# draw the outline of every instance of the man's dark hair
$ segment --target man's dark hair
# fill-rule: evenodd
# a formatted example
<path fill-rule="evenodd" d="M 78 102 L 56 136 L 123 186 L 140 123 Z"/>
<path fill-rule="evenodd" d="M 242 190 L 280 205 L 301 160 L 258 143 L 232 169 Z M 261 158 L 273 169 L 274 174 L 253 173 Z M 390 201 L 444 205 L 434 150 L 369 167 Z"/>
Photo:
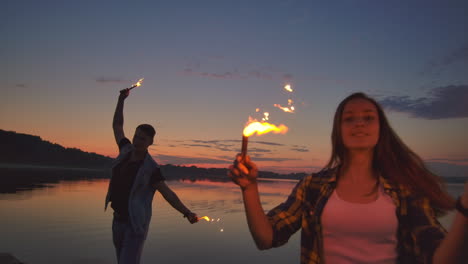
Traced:
<path fill-rule="evenodd" d="M 153 139 L 156 134 L 156 132 L 152 125 L 146 124 L 141 124 L 135 129 L 139 129 L 145 133 L 145 134 Z"/>

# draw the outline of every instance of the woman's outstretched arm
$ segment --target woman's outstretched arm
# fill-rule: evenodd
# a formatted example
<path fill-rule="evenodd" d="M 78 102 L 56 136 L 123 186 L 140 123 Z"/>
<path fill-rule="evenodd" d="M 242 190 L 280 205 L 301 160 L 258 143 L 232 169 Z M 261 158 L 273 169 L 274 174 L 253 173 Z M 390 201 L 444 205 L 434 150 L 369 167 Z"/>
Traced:
<path fill-rule="evenodd" d="M 260 200 L 257 182 L 258 172 L 256 164 L 251 161 L 249 156 L 246 156 L 245 160 L 242 160 L 241 155 L 237 155 L 234 164 L 229 167 L 229 175 L 233 181 L 235 183 L 241 187 L 246 216 L 250 232 L 254 240 L 257 247 L 262 250 L 272 248 L 273 234 L 272 226 L 263 210 Z"/>

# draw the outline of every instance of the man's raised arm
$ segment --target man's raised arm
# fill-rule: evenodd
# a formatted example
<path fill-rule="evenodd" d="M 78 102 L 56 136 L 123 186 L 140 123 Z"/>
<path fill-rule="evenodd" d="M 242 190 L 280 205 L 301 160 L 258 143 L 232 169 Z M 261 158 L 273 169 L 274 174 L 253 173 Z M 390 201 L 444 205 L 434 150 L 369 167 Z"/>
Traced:
<path fill-rule="evenodd" d="M 121 89 L 118 101 L 114 115 L 113 122 L 113 129 L 116 142 L 117 142 L 118 145 L 122 139 L 125 138 L 123 127 L 124 120 L 123 115 L 124 100 L 128 97 L 129 93 L 129 88 L 122 90 Z"/>

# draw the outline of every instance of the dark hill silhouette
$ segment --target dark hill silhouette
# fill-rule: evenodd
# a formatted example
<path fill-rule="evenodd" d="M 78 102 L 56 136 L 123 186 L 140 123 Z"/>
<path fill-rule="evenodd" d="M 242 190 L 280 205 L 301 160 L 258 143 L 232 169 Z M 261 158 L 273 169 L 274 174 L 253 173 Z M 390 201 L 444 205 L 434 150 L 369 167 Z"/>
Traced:
<path fill-rule="evenodd" d="M 3 182 L 0 186 L 0 192 L 12 192 L 45 186 L 50 183 L 54 183 L 64 180 L 92 179 L 101 178 L 109 178 L 109 171 L 113 158 L 94 153 L 86 152 L 76 148 L 66 148 L 60 145 L 46 141 L 37 136 L 7 131 L 0 129 L 0 140 L 2 148 L 0 150 L 0 178 Z M 187 180 L 194 181 L 202 179 L 217 181 L 231 181 L 227 175 L 227 169 L 219 168 L 199 168 L 195 166 L 190 167 L 168 164 L 160 166 L 164 176 L 169 180 Z M 259 178 L 288 179 L 302 179 L 306 174 L 302 173 L 280 174 L 266 171 L 259 171 Z M 466 182 L 466 177 L 450 177 L 444 177 L 447 182 L 462 183 Z M 466 175 L 466 173 L 455 173 L 453 175 Z M 462 167 L 463 172 L 467 171 L 466 167 Z"/>
<path fill-rule="evenodd" d="M 85 152 L 76 148 L 66 148 L 61 145 L 42 140 L 39 136 L 35 136 L 26 134 L 22 134 L 10 131 L 0 130 L 0 140 L 2 147 L 0 151 L 0 163 L 37 165 L 44 166 L 65 167 L 82 168 L 103 169 L 110 166 L 112 158 L 94 153 Z"/>
<path fill-rule="evenodd" d="M 37 136 L 2 130 L 0 128 L 0 142 L 2 142 L 2 147 L 0 151 L 0 163 L 5 164 L 28 165 L 69 168 L 102 169 L 106 169 L 110 168 L 113 158 L 94 153 L 86 152 L 76 148 L 66 148 L 60 145 L 46 141 Z M 204 179 L 210 179 L 222 181 L 229 181 L 227 174 L 227 169 L 213 168 L 200 168 L 193 166 L 188 167 L 169 164 L 160 167 L 169 180 L 174 179 L 185 179 L 189 180 Z M 264 178 L 299 179 L 306 175 L 304 173 L 294 173 L 285 175 L 272 172 L 262 171 L 258 175 Z M 101 177 L 109 177 L 106 173 Z"/>

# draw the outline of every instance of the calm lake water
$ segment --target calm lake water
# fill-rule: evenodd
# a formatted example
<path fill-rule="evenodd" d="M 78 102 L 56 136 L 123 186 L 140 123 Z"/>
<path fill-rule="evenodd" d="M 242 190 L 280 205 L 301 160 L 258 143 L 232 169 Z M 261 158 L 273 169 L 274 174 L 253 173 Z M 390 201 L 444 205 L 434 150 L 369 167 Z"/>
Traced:
<path fill-rule="evenodd" d="M 46 187 L 12 193 L 0 194 L 0 252 L 9 252 L 28 264 L 57 263 L 87 263 L 91 264 L 116 263 L 111 233 L 112 208 L 104 212 L 104 199 L 107 189 L 108 179 L 97 180 L 63 181 L 51 184 Z M 167 203 L 158 192 L 155 196 L 153 206 L 153 216 L 149 234 L 142 257 L 142 263 L 168 263 L 172 264 L 185 263 L 299 263 L 299 246 L 300 232 L 296 233 L 285 246 L 265 251 L 257 250 L 249 233 L 245 218 L 241 195 L 238 187 L 231 182 L 189 181 L 167 181 L 168 185 L 177 193 L 179 197 L 189 208 L 200 216 L 208 216 L 215 221 L 209 222 L 202 220 L 198 223 L 192 225 Z M 295 181 L 261 181 L 260 186 L 261 198 L 264 209 L 268 210 L 284 201 L 296 183 Z M 452 195 L 457 196 L 463 191 L 463 184 L 450 184 L 448 189 Z M 452 219 L 453 213 L 440 220 L 447 228 Z"/>

